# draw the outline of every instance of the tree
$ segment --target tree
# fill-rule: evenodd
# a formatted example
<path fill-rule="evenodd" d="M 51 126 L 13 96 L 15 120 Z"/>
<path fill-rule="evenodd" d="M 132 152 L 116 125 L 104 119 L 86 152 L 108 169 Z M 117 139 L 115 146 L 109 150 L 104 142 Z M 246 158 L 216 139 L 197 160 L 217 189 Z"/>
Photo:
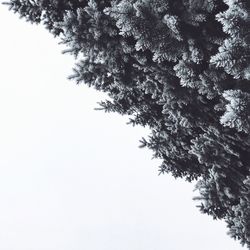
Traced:
<path fill-rule="evenodd" d="M 100 102 L 100 108 L 107 112 L 117 112 L 123 115 L 130 115 L 130 124 L 148 126 L 152 132 L 147 139 L 142 139 L 141 146 L 152 149 L 155 157 L 163 160 L 159 169 L 161 173 L 170 173 L 175 177 L 184 178 L 188 181 L 197 181 L 196 187 L 200 192 L 200 196 L 195 199 L 201 200 L 200 209 L 203 213 L 211 215 L 216 219 L 223 219 L 227 222 L 230 235 L 250 247 L 250 217 L 249 213 L 250 173 L 250 62 L 250 2 L 246 0 L 69 0 L 10 0 L 6 4 L 14 11 L 31 23 L 42 23 L 53 35 L 61 37 L 61 42 L 67 46 L 65 52 L 73 54 L 77 61 L 70 78 L 79 83 L 84 83 L 108 94 L 111 99 Z"/>

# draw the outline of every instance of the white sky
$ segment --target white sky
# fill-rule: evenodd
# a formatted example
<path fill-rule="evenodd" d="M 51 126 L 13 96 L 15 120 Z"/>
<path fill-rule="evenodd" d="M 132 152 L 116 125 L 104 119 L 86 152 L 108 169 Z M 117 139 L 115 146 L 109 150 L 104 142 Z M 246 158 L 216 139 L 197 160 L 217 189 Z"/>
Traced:
<path fill-rule="evenodd" d="M 151 160 L 152 152 L 138 147 L 140 138 L 148 133 L 145 129 L 126 125 L 128 118 L 115 114 L 107 114 L 92 109 L 97 106 L 96 102 L 105 99 L 103 95 L 82 85 L 77 86 L 67 80 L 73 65 L 73 58 L 61 54 L 62 47 L 58 45 L 56 40 L 43 28 L 28 24 L 13 14 L 8 12 L 6 6 L 0 6 L 0 29 L 1 33 L 0 48 L 0 250 L 167 250 L 180 250 L 184 249 L 201 250 L 242 250 L 241 245 L 228 237 L 224 223 L 216 221 L 205 215 L 200 214 L 193 200 L 193 185 L 166 175 L 157 176 L 159 161 Z"/>

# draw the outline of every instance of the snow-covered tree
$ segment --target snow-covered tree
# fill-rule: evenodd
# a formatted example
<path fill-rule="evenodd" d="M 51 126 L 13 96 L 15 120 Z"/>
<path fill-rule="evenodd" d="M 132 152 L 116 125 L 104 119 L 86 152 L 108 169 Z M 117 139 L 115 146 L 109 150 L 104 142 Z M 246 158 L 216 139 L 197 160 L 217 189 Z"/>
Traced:
<path fill-rule="evenodd" d="M 225 219 L 228 224 L 230 235 L 250 247 L 250 218 L 249 214 L 250 172 L 250 35 L 250 2 L 246 0 L 68 0 L 9 0 L 6 4 L 14 11 L 31 23 L 42 23 L 54 35 L 60 37 L 62 43 L 67 47 L 64 52 L 71 53 L 77 59 L 70 78 L 77 82 L 86 84 L 109 95 L 110 100 L 100 102 L 100 108 L 108 112 L 117 112 L 123 115 L 130 115 L 130 124 L 148 126 L 152 131 L 148 138 L 141 141 L 142 147 L 147 147 L 153 150 L 154 157 L 162 159 L 159 173 L 169 173 L 176 177 L 184 178 L 189 181 L 197 181 L 196 188 L 201 192 L 197 199 L 201 201 L 200 210 L 218 219 Z"/>

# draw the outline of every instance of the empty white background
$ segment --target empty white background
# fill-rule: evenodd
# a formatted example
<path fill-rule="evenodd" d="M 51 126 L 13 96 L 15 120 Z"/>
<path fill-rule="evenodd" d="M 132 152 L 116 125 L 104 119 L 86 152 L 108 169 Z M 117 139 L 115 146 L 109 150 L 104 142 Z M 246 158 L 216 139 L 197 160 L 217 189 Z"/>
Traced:
<path fill-rule="evenodd" d="M 63 47 L 58 45 L 58 41 L 41 26 L 33 26 L 21 20 L 4 6 L 0 6 L 0 29 L 1 33 L 0 46 L 0 250 L 159 250 L 223 250 L 239 250 L 243 248 L 227 236 L 225 224 L 200 213 L 192 200 L 194 184 L 186 183 L 181 180 L 174 180 L 170 175 L 158 176 L 158 166 L 161 161 L 151 160 L 152 151 L 138 148 L 140 138 L 149 134 L 146 129 L 125 124 L 129 118 L 92 110 L 98 106 L 96 102 L 105 99 L 104 95 L 86 87 L 67 80 L 74 62 L 72 56 L 60 54 Z"/>

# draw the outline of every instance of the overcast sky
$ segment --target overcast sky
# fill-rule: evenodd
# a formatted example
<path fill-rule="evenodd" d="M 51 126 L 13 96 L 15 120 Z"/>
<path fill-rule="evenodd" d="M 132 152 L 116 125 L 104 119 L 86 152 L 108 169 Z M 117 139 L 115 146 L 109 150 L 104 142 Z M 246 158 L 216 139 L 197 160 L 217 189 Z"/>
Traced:
<path fill-rule="evenodd" d="M 200 213 L 192 200 L 194 184 L 186 183 L 166 175 L 158 176 L 159 161 L 151 160 L 152 151 L 138 148 L 140 138 L 149 134 L 146 129 L 125 125 L 129 118 L 92 110 L 97 106 L 96 102 L 105 99 L 104 95 L 82 85 L 77 85 L 67 80 L 74 62 L 73 57 L 60 54 L 63 47 L 58 45 L 58 41 L 42 27 L 29 25 L 13 14 L 8 12 L 6 6 L 0 6 L 0 29 L 1 33 L 0 46 L 0 250 L 180 250 L 184 249 L 197 250 L 243 250 L 240 244 L 227 236 L 225 224 Z"/>

